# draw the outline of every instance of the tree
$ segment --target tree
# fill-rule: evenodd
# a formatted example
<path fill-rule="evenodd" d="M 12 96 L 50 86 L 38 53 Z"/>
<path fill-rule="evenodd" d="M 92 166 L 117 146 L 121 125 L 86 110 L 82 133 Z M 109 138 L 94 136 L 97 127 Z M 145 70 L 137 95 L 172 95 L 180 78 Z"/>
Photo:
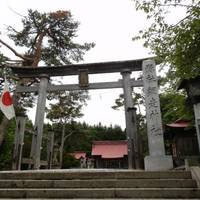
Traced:
<path fill-rule="evenodd" d="M 162 115 L 165 124 L 180 118 L 193 119 L 193 112 L 189 105 L 186 106 L 186 96 L 184 92 L 177 92 L 177 87 L 179 83 L 180 79 L 188 79 L 196 77 L 200 75 L 200 61 L 199 57 L 200 51 L 200 0 L 154 0 L 150 1 L 146 0 L 142 1 L 134 0 L 137 10 L 145 11 L 147 19 L 149 19 L 151 23 L 147 29 L 140 31 L 138 36 L 133 39 L 144 39 L 144 47 L 149 47 L 153 53 L 157 56 L 157 59 L 161 66 L 168 70 L 165 76 L 162 80 L 161 84 L 165 87 L 165 91 L 160 94 Z M 170 23 L 170 17 L 173 17 L 173 21 Z M 177 13 L 181 14 L 177 18 Z M 176 13 L 176 17 L 172 16 Z"/>
<path fill-rule="evenodd" d="M 74 42 L 73 39 L 77 36 L 76 34 L 78 29 L 79 23 L 73 20 L 72 16 L 70 11 L 58 11 L 51 13 L 39 13 L 38 11 L 29 9 L 28 12 L 28 16 L 22 19 L 23 29 L 20 31 L 18 31 L 12 27 L 9 26 L 8 29 L 10 32 L 9 37 L 14 41 L 16 46 L 22 47 L 26 47 L 28 49 L 22 54 L 24 55 L 18 53 L 13 49 L 7 45 L 7 46 L 15 55 L 24 60 L 24 65 L 30 66 L 37 67 L 39 62 L 42 61 L 49 66 L 53 66 L 71 63 L 73 60 L 77 62 L 83 60 L 83 56 L 85 52 L 95 45 L 92 43 L 85 43 L 82 45 Z M 0 40 L 1 43 L 5 45 L 2 40 Z"/>
<path fill-rule="evenodd" d="M 91 126 L 84 123 L 80 123 L 74 122 L 70 124 L 67 124 L 67 128 L 71 130 L 73 133 L 69 138 L 65 145 L 65 148 L 66 152 L 83 151 L 84 151 L 89 155 L 90 155 L 92 147 L 92 143 L 93 141 L 110 140 L 125 140 L 126 138 L 124 133 L 119 126 L 111 126 L 107 127 L 100 124 Z"/>
<path fill-rule="evenodd" d="M 28 66 L 37 67 L 40 61 L 43 61 L 46 65 L 50 66 L 54 66 L 66 64 L 83 60 L 83 56 L 85 53 L 87 51 L 95 45 L 93 43 L 89 43 L 79 44 L 73 41 L 76 36 L 79 24 L 78 22 L 74 21 L 70 12 L 71 11 L 58 11 L 50 13 L 40 13 L 36 10 L 34 11 L 30 9 L 27 16 L 23 17 L 22 22 L 23 27 L 22 30 L 17 30 L 9 25 L 8 29 L 9 33 L 8 35 L 10 39 L 14 41 L 15 45 L 14 49 L 7 43 L 0 39 L 0 43 L 6 47 L 22 60 L 23 66 Z M 8 125 L 8 121 L 4 117 L 0 126 L 0 139 L 2 135 L 3 136 L 6 129 L 4 128 Z M 27 81 L 21 80 L 17 84 L 29 84 L 30 80 Z M 16 95 L 15 98 L 15 103 L 17 106 L 17 103 L 22 96 Z M 23 53 L 19 53 L 16 49 L 21 47 Z M 0 145 L 2 144 L 3 138 L 0 141 Z M 24 96 L 25 99 L 27 96 Z"/>
<path fill-rule="evenodd" d="M 179 119 L 183 119 L 191 121 L 194 121 L 193 109 L 192 105 L 187 105 L 187 101 L 186 100 L 185 95 L 168 91 L 169 92 L 165 92 L 160 95 L 160 101 L 162 116 L 163 124 L 171 123 Z"/>
<path fill-rule="evenodd" d="M 59 92 L 53 93 L 48 96 L 48 100 L 54 100 L 54 102 L 52 103 L 50 103 L 49 107 L 47 110 L 47 118 L 51 120 L 53 122 L 59 122 L 66 123 L 75 119 L 75 118 L 79 118 L 83 116 L 82 112 L 82 106 L 86 104 L 86 100 L 89 98 L 88 93 L 87 91 L 77 91 L 69 92 L 65 91 L 63 92 Z"/>
<path fill-rule="evenodd" d="M 175 78 L 176 77 L 183 79 L 187 79 L 195 77 L 200 75 L 200 61 L 199 57 L 200 51 L 200 0 L 151 0 L 153 1 L 146 0 L 142 1 L 138 0 L 133 0 L 135 1 L 136 9 L 144 11 L 146 14 L 147 19 L 153 20 L 150 27 L 145 30 L 140 30 L 140 35 L 133 39 L 144 39 L 144 46 L 149 47 L 153 53 L 157 56 L 157 59 L 165 64 L 167 63 L 170 67 L 170 72 L 175 74 Z M 180 18 L 176 23 L 169 23 L 169 16 L 173 14 L 178 9 L 185 13 L 184 17 Z"/>
<path fill-rule="evenodd" d="M 59 92 L 52 94 L 54 95 L 49 95 L 49 100 L 57 100 L 57 102 L 52 103 L 51 102 L 49 107 L 47 110 L 47 118 L 49 118 L 52 122 L 56 122 L 61 124 L 62 128 L 61 140 L 60 145 L 59 152 L 60 150 L 60 169 L 62 166 L 64 142 L 73 132 L 71 132 L 66 135 L 66 123 L 72 122 L 74 119 L 79 118 L 83 116 L 82 112 L 82 108 L 86 103 L 87 98 L 88 100 L 88 92 L 86 91 L 66 92 L 67 91 L 64 92 Z"/>
<path fill-rule="evenodd" d="M 63 163 L 62 167 L 66 168 L 67 167 L 73 167 L 74 163 L 74 159 L 69 158 L 69 153 L 73 153 L 76 151 L 82 151 L 86 152 L 87 156 L 90 157 L 91 155 L 92 146 L 92 142 L 98 140 L 125 140 L 126 138 L 124 132 L 119 126 L 111 126 L 107 127 L 100 124 L 96 125 L 89 125 L 84 122 L 85 123 L 75 122 L 77 121 L 73 121 L 65 124 L 66 129 L 66 133 L 70 133 L 72 134 L 68 137 L 69 134 L 66 135 L 67 139 L 65 143 L 64 142 L 63 155 Z M 59 138 L 60 140 L 60 136 L 62 131 L 62 124 L 58 123 L 53 123 L 51 126 L 54 132 L 57 139 Z M 57 145 L 60 145 L 60 141 L 59 139 L 59 144 Z"/>

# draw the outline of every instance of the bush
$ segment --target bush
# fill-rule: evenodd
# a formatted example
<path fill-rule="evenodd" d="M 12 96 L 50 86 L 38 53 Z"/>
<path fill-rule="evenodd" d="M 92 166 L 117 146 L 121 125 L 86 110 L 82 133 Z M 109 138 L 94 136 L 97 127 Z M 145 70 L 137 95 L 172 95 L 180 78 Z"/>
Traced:
<path fill-rule="evenodd" d="M 12 158 L 14 143 L 14 136 L 15 124 L 13 123 L 11 123 L 10 127 L 9 127 L 5 136 L 4 142 L 3 143 L 0 148 L 0 170 L 11 170 L 12 166 Z"/>
<path fill-rule="evenodd" d="M 74 156 L 68 154 L 66 157 L 65 155 L 63 159 L 63 163 L 62 167 L 63 169 L 68 168 L 75 168 L 80 167 L 80 163 L 79 160 L 75 159 Z"/>

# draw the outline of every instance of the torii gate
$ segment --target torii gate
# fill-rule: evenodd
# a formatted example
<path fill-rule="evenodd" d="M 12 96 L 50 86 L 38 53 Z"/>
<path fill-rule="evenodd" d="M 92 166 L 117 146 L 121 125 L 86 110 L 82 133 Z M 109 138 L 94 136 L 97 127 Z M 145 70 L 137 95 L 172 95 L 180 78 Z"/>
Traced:
<path fill-rule="evenodd" d="M 20 78 L 40 78 L 40 83 L 35 86 L 16 86 L 16 92 L 38 92 L 38 97 L 35 120 L 35 134 L 32 139 L 31 158 L 33 159 L 34 169 L 40 169 L 40 149 L 42 141 L 44 118 L 46 99 L 46 95 L 48 91 L 79 90 L 119 88 L 123 88 L 124 93 L 125 105 L 126 133 L 128 144 L 128 169 L 139 168 L 138 158 L 138 148 L 137 133 L 135 111 L 133 104 L 132 93 L 132 87 L 144 87 L 147 118 L 147 126 L 149 150 L 150 155 L 145 157 L 145 170 L 151 170 L 149 171 L 171 169 L 173 166 L 171 156 L 166 156 L 165 154 L 162 125 L 157 81 L 155 63 L 153 60 L 143 59 L 137 60 L 120 61 L 110 62 L 95 63 L 81 64 L 75 64 L 53 67 L 11 67 L 13 73 Z M 89 74 L 109 73 L 113 73 L 118 71 L 122 76 L 122 80 L 115 82 L 109 82 L 89 83 Z M 51 76 L 68 76 L 71 75 L 79 75 L 79 84 L 57 85 L 49 84 L 48 81 Z M 143 71 L 143 81 L 133 79 L 129 78 L 132 71 Z"/>

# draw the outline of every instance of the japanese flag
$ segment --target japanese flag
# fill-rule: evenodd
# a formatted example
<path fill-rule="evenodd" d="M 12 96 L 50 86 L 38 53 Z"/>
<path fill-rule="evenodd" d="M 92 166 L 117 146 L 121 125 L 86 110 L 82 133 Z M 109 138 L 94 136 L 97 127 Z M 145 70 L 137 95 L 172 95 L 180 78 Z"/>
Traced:
<path fill-rule="evenodd" d="M 9 120 L 14 117 L 15 117 L 15 113 L 13 105 L 13 101 L 9 91 L 9 89 L 6 79 L 5 82 L 4 88 L 1 95 L 0 100 L 0 106 L 1 110 L 4 114 Z"/>

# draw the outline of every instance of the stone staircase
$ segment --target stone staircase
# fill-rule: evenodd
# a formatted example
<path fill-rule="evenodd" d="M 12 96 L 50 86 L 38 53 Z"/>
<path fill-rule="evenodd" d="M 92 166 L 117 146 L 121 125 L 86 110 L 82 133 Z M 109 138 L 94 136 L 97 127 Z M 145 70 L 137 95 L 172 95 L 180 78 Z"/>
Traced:
<path fill-rule="evenodd" d="M 50 170 L 40 170 L 36 171 L 8 171 L 0 172 L 0 199 L 114 199 L 123 199 L 127 198 L 132 199 L 200 199 L 200 191 L 197 187 L 196 181 L 192 180 L 190 171 L 178 171 L 150 172 L 126 170 Z"/>

